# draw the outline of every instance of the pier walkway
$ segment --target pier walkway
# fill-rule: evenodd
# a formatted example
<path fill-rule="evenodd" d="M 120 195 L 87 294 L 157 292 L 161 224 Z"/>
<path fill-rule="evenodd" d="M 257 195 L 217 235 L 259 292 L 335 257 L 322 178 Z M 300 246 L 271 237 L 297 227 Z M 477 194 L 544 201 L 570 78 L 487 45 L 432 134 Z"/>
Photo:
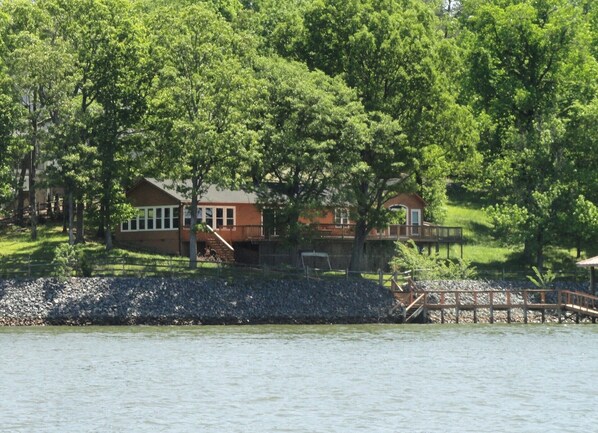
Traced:
<path fill-rule="evenodd" d="M 395 296 L 404 306 L 404 323 L 426 321 L 429 313 L 435 311 L 440 312 L 440 323 L 446 323 L 446 314 L 450 312 L 455 322 L 459 323 L 461 312 L 468 311 L 473 313 L 473 322 L 478 324 L 480 311 L 485 311 L 488 323 L 495 323 L 495 312 L 501 311 L 506 312 L 506 319 L 507 323 L 515 321 L 512 314 L 516 311 L 523 314 L 523 322 L 528 323 L 529 312 L 540 312 L 542 324 L 546 321 L 546 314 L 558 316 L 559 324 L 568 319 L 578 323 L 584 319 L 589 319 L 595 324 L 598 317 L 598 297 L 587 293 L 567 290 L 555 290 L 525 289 L 527 290 L 491 291 L 445 291 L 441 290 L 431 291 L 424 291 L 412 290 L 404 292 L 395 292 Z"/>

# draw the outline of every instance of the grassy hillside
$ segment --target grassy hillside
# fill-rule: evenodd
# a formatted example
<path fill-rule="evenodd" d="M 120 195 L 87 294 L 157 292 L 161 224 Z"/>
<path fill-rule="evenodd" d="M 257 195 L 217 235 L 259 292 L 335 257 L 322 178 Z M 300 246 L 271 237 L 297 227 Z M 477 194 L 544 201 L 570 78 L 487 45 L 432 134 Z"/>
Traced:
<path fill-rule="evenodd" d="M 449 189 L 449 200 L 446 219 L 443 225 L 463 227 L 465 240 L 463 255 L 464 259 L 468 260 L 482 272 L 508 273 L 517 272 L 524 274 L 528 273 L 531 265 L 524 261 L 522 251 L 524 246 L 507 246 L 493 236 L 491 223 L 486 213 L 483 209 L 485 203 L 473 194 L 456 189 Z M 549 246 L 546 250 L 546 266 L 558 271 L 575 272 L 575 250 Z M 452 247 L 451 257 L 459 257 L 459 247 Z"/>

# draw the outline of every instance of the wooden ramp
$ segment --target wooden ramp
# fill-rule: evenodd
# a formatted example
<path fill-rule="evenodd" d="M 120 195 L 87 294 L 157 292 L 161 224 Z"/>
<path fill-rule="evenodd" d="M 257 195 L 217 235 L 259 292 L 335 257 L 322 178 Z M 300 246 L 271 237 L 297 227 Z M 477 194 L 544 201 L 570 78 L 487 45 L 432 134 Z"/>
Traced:
<path fill-rule="evenodd" d="M 578 324 L 583 317 L 590 318 L 594 324 L 598 316 L 598 297 L 583 292 L 569 291 L 559 291 L 559 303 L 561 304 L 563 312 L 570 312 L 570 318 L 573 317 Z"/>

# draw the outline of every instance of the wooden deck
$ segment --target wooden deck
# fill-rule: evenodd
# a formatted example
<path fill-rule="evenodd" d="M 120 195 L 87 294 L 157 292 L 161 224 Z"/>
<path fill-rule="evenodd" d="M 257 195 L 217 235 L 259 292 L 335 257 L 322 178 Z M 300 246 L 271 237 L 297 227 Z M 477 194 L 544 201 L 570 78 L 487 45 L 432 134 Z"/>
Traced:
<path fill-rule="evenodd" d="M 454 243 L 461 244 L 463 240 L 462 227 L 452 227 L 425 225 L 392 225 L 383 230 L 374 230 L 368 235 L 367 240 L 413 240 L 417 243 L 436 244 L 449 244 Z M 238 225 L 234 226 L 225 226 L 218 229 L 224 238 L 227 238 L 226 232 L 235 233 L 236 238 L 258 241 L 278 240 L 284 236 L 284 229 L 269 228 L 262 225 Z M 311 224 L 302 226 L 306 236 L 314 238 L 327 239 L 354 239 L 355 224 Z"/>
<path fill-rule="evenodd" d="M 489 315 L 489 323 L 495 323 L 495 311 L 505 311 L 507 315 L 507 322 L 511 324 L 513 311 L 522 311 L 524 323 L 528 323 L 528 316 L 530 312 L 540 312 L 542 324 L 546 321 L 547 314 L 558 315 L 559 324 L 565 320 L 573 320 L 578 323 L 585 318 L 589 318 L 594 324 L 598 316 L 598 297 L 586 293 L 566 290 L 538 290 L 496 291 L 422 291 L 398 292 L 394 295 L 405 306 L 404 313 L 404 319 L 406 323 L 425 318 L 430 311 L 440 311 L 440 323 L 445 323 L 446 312 L 454 313 L 455 322 L 459 324 L 460 312 L 465 311 L 473 312 L 473 322 L 478 323 L 480 310 L 487 310 Z"/>

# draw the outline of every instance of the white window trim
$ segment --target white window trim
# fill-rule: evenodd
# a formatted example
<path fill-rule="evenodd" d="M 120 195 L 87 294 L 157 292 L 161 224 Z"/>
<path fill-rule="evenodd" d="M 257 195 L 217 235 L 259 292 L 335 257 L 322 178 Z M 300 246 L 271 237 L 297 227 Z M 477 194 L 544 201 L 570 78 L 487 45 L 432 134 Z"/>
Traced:
<path fill-rule="evenodd" d="M 344 225 L 349 225 L 350 223 L 350 216 L 349 209 L 347 208 L 335 208 L 334 211 L 334 222 L 335 226 L 340 227 Z M 337 222 L 337 215 L 339 215 L 339 218 L 340 222 Z"/>
<path fill-rule="evenodd" d="M 421 214 L 421 209 L 411 209 L 409 214 L 410 220 L 410 224 L 408 225 L 415 225 L 413 222 L 413 215 L 414 213 L 418 215 L 417 219 L 418 221 L 417 225 L 420 226 L 422 225 Z"/>
<path fill-rule="evenodd" d="M 213 216 L 212 214 L 213 223 L 211 227 L 214 230 L 220 230 L 222 229 L 217 227 L 217 216 L 216 218 L 217 210 L 215 209 L 223 209 L 223 227 L 230 226 L 227 223 L 227 210 L 232 208 L 233 212 L 233 231 L 236 230 L 236 219 L 237 215 L 236 206 L 201 205 L 196 208 L 202 211 L 202 219 L 205 220 L 206 211 L 207 207 L 213 209 Z M 183 227 L 186 228 L 190 227 L 186 223 L 186 219 L 187 213 L 191 216 L 190 206 L 185 206 L 183 212 Z"/>
<path fill-rule="evenodd" d="M 179 206 L 166 205 L 162 206 L 139 206 L 134 208 L 138 211 L 145 210 L 146 219 L 145 228 L 143 229 L 139 229 L 139 214 L 133 219 L 130 219 L 126 222 L 129 228 L 124 229 L 125 222 L 121 223 L 120 228 L 121 232 L 129 233 L 130 232 L 142 232 L 165 231 L 178 231 L 180 227 L 174 227 L 174 221 L 176 218 L 174 217 L 175 211 L 179 209 Z M 162 209 L 162 215 L 161 219 L 164 223 L 164 209 L 169 207 L 170 211 L 170 228 L 156 228 L 157 214 L 157 209 Z M 147 228 L 147 219 L 148 209 L 154 209 L 153 226 L 152 230 Z M 136 229 L 131 229 L 131 221 L 136 220 Z M 179 223 L 180 226 L 180 220 Z"/>

